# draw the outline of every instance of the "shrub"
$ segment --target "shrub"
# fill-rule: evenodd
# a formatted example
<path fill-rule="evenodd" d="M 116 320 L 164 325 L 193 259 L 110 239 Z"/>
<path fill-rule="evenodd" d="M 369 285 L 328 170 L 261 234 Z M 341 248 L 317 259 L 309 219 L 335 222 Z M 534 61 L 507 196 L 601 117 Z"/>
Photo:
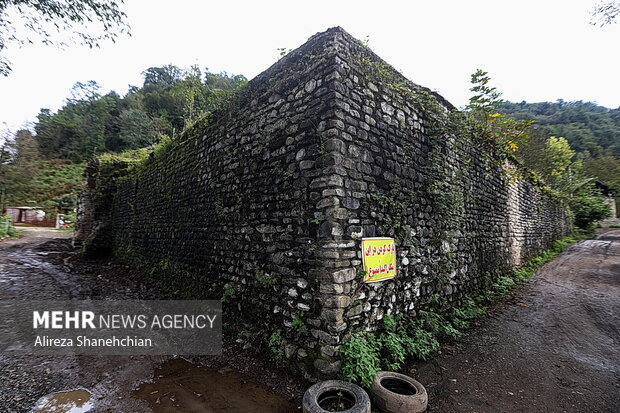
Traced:
<path fill-rule="evenodd" d="M 282 336 L 278 333 L 274 331 L 269 338 L 267 345 L 271 353 L 271 356 L 277 364 L 281 364 L 284 359 L 283 340 Z"/>
<path fill-rule="evenodd" d="M 341 372 L 345 380 L 357 383 L 367 388 L 371 386 L 377 372 L 380 371 L 380 365 L 379 352 L 380 348 L 378 340 L 367 332 L 363 332 L 352 336 L 342 342 L 339 348 L 339 352 L 341 356 L 342 367 Z"/>
<path fill-rule="evenodd" d="M 580 228 L 585 229 L 589 228 L 594 222 L 602 220 L 610 216 L 610 206 L 599 197 L 591 195 L 580 195 L 573 198 L 569 199 L 569 205 L 575 216 L 575 225 Z"/>
<path fill-rule="evenodd" d="M 19 234 L 13 225 L 12 226 L 12 221 L 11 217 L 7 216 L 0 216 L 0 240 L 7 238 L 11 238 L 15 237 Z"/>

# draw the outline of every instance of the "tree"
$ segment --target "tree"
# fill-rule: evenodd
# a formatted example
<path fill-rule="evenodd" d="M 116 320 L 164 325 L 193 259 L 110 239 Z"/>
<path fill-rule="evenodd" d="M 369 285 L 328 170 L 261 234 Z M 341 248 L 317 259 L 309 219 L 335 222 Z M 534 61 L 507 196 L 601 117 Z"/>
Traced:
<path fill-rule="evenodd" d="M 549 102 L 535 103 L 513 103 L 505 102 L 499 108 L 500 112 L 516 119 L 527 119 L 536 121 L 537 128 L 547 136 L 561 136 L 567 139 L 573 150 L 585 156 L 598 157 L 608 155 L 620 157 L 620 108 L 610 109 L 591 102 L 570 102 L 558 101 L 553 103 Z"/>
<path fill-rule="evenodd" d="M 504 102 L 500 99 L 501 93 L 494 87 L 489 86 L 490 78 L 488 72 L 478 69 L 471 75 L 470 83 L 473 85 L 469 90 L 475 94 L 469 99 L 469 105 L 466 107 L 471 111 L 477 111 L 489 114 L 497 110 L 497 107 Z"/>
<path fill-rule="evenodd" d="M 90 81 L 85 84 L 77 83 L 72 90 L 73 97 L 56 113 L 52 113 L 44 108 L 38 115 L 38 121 L 35 126 L 36 137 L 43 155 L 49 159 L 61 158 L 79 162 L 87 159 L 93 155 L 108 149 L 108 143 L 117 141 L 120 98 L 114 92 L 101 97 L 97 92 L 99 88 L 96 82 Z"/>
<path fill-rule="evenodd" d="M 600 194 L 591 183 L 568 200 L 569 205 L 575 217 L 575 225 L 580 228 L 587 229 L 594 223 L 608 218 L 610 214 L 610 205 L 604 201 Z"/>
<path fill-rule="evenodd" d="M 37 41 L 47 44 L 57 44 L 62 46 L 68 43 L 76 43 L 93 47 L 99 47 L 101 40 L 114 40 L 121 34 L 129 33 L 129 27 L 124 21 L 126 14 L 120 10 L 119 6 L 124 1 L 106 0 L 0 0 L 0 74 L 7 76 L 10 71 L 10 62 L 3 57 L 2 53 L 9 44 L 15 44 L 19 46 Z M 89 24 L 89 32 L 84 31 L 84 24 Z"/>
<path fill-rule="evenodd" d="M 514 152 L 529 139 L 528 132 L 533 122 L 528 120 L 515 120 L 505 116 L 498 112 L 498 108 L 503 102 L 500 97 L 501 93 L 496 88 L 489 85 L 490 79 L 488 72 L 478 69 L 471 76 L 472 87 L 470 89 L 474 94 L 466 108 L 468 112 L 468 117 L 476 135 L 480 135 L 488 140 L 493 142 L 503 151 L 507 153 Z"/>
<path fill-rule="evenodd" d="M 84 83 L 80 82 L 76 82 L 73 86 L 71 90 L 71 99 L 69 99 L 70 102 L 83 101 L 93 101 L 101 96 L 99 92 L 101 87 L 95 80 L 91 80 Z"/>
<path fill-rule="evenodd" d="M 611 187 L 616 196 L 620 196 L 620 159 L 610 156 L 604 156 L 599 158 L 589 158 L 584 161 L 584 170 L 589 174 L 596 177 Z"/>
<path fill-rule="evenodd" d="M 567 140 L 562 137 L 551 136 L 546 140 L 545 151 L 549 160 L 545 168 L 548 178 L 551 182 L 566 173 L 569 167 L 571 166 L 575 153 L 570 146 Z"/>
<path fill-rule="evenodd" d="M 575 225 L 581 228 L 588 228 L 595 222 L 605 219 L 609 214 L 609 205 L 603 201 L 603 197 L 594 185 L 594 178 L 586 171 L 581 160 L 575 160 L 575 153 L 566 139 L 561 137 L 557 138 L 553 136 L 545 139 L 539 129 L 532 134 L 532 138 L 525 146 L 520 147 L 516 155 L 526 168 L 535 173 L 567 203 L 575 216 Z"/>
<path fill-rule="evenodd" d="M 81 163 L 97 153 L 139 148 L 153 144 L 163 135 L 173 137 L 209 112 L 217 108 L 226 97 L 247 82 L 245 77 L 238 75 L 202 73 L 196 65 L 186 70 L 172 65 L 152 67 L 143 72 L 144 82 L 143 87 L 132 87 L 122 99 L 115 91 L 101 95 L 101 88 L 95 81 L 77 82 L 71 90 L 71 97 L 55 114 L 45 108 L 41 110 L 35 125 L 36 137 L 42 156 L 47 159 L 62 159 Z"/>
<path fill-rule="evenodd" d="M 209 92 L 206 86 L 202 82 L 202 75 L 200 70 L 196 64 L 185 71 L 185 75 L 183 80 L 177 82 L 171 90 L 171 95 L 181 100 L 183 107 L 183 115 L 185 126 L 191 123 L 205 113 L 207 104 L 207 99 Z"/>
<path fill-rule="evenodd" d="M 152 123 L 147 114 L 138 109 L 129 109 L 121 113 L 120 120 L 120 132 L 119 136 L 122 147 L 115 149 L 117 150 L 134 149 L 144 147 L 154 143 L 155 133 Z"/>
<path fill-rule="evenodd" d="M 142 74 L 144 78 L 144 86 L 149 85 L 159 84 L 172 85 L 178 81 L 182 80 L 183 70 L 178 67 L 174 65 L 169 64 L 162 67 L 151 67 L 144 71 Z"/>
<path fill-rule="evenodd" d="M 616 0 L 611 1 L 607 0 L 605 1 L 598 1 L 594 8 L 592 12 L 592 17 L 590 22 L 592 25 L 596 25 L 603 26 L 607 24 L 615 23 L 616 18 L 620 12 L 620 1 Z"/>
<path fill-rule="evenodd" d="M 547 138 L 542 129 L 533 130 L 527 143 L 519 148 L 515 155 L 520 162 L 529 170 L 535 173 L 550 187 L 562 193 L 568 194 L 567 184 L 571 181 L 570 174 L 574 174 L 574 170 L 581 170 L 581 162 L 575 162 L 576 155 L 567 140 L 562 137 L 558 137 L 552 136 Z"/>
<path fill-rule="evenodd" d="M 0 192 L 10 197 L 13 193 L 17 192 L 26 185 L 37 169 L 37 165 L 40 155 L 37 143 L 29 130 L 18 130 L 12 138 L 6 140 L 1 152 L 0 163 Z"/>
<path fill-rule="evenodd" d="M 29 130 L 20 130 L 16 132 L 14 140 L 10 146 L 12 147 L 12 163 L 20 164 L 26 167 L 41 158 L 37 142 Z"/>

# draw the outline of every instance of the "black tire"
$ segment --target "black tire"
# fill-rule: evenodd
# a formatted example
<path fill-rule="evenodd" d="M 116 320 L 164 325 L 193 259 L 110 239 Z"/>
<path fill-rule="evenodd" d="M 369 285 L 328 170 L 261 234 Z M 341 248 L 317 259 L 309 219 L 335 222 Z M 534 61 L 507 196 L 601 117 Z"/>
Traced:
<path fill-rule="evenodd" d="M 409 376 L 393 372 L 382 371 L 377 374 L 370 389 L 370 393 L 372 400 L 376 407 L 387 413 L 420 413 L 426 410 L 428 402 L 428 395 L 424 386 Z"/>
<path fill-rule="evenodd" d="M 331 412 L 354 413 L 371 413 L 371 404 L 368 394 L 360 387 L 354 384 L 338 380 L 329 380 L 317 383 L 310 387 L 304 394 L 302 403 L 303 413 L 327 413 Z M 329 404 L 335 404 L 346 410 L 327 410 L 323 407 L 329 408 Z"/>

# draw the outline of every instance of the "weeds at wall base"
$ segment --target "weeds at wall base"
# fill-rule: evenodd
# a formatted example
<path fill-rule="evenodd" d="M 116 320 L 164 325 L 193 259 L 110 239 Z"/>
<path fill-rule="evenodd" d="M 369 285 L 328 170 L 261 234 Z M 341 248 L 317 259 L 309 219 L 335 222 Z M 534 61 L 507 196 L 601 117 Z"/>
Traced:
<path fill-rule="evenodd" d="M 510 275 L 497 278 L 490 289 L 469 297 L 461 303 L 442 314 L 431 311 L 419 311 L 415 314 L 384 315 L 382 329 L 374 334 L 363 332 L 351 335 L 344 339 L 338 349 L 342 363 L 340 372 L 343 379 L 356 383 L 366 388 L 370 387 L 377 372 L 381 370 L 400 370 L 407 360 L 418 359 L 423 360 L 440 348 L 440 343 L 457 339 L 473 320 L 485 314 L 489 306 L 511 293 L 514 289 L 528 280 L 540 267 L 554 258 L 568 246 L 581 240 L 591 238 L 595 231 L 576 230 L 572 235 L 554 242 L 551 248 L 542 252 Z"/>

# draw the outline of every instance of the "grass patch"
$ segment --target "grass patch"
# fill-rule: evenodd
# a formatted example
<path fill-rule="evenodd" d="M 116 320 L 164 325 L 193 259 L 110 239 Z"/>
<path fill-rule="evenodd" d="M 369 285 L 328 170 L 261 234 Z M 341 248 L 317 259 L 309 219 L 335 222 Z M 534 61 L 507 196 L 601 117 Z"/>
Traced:
<path fill-rule="evenodd" d="M 370 387 L 377 372 L 381 370 L 399 370 L 408 359 L 425 359 L 440 347 L 440 342 L 458 339 L 463 329 L 470 327 L 471 321 L 486 313 L 488 306 L 500 298 L 510 293 L 519 285 L 523 283 L 541 266 L 562 252 L 565 247 L 579 241 L 593 236 L 595 232 L 578 230 L 571 235 L 555 242 L 550 249 L 544 251 L 511 274 L 497 278 L 490 289 L 471 296 L 442 314 L 431 311 L 419 311 L 415 319 L 406 314 L 384 315 L 382 328 L 374 334 L 363 332 L 347 336 L 341 343 L 338 350 L 341 357 L 341 375 L 344 380 L 356 383 L 366 388 Z"/>

